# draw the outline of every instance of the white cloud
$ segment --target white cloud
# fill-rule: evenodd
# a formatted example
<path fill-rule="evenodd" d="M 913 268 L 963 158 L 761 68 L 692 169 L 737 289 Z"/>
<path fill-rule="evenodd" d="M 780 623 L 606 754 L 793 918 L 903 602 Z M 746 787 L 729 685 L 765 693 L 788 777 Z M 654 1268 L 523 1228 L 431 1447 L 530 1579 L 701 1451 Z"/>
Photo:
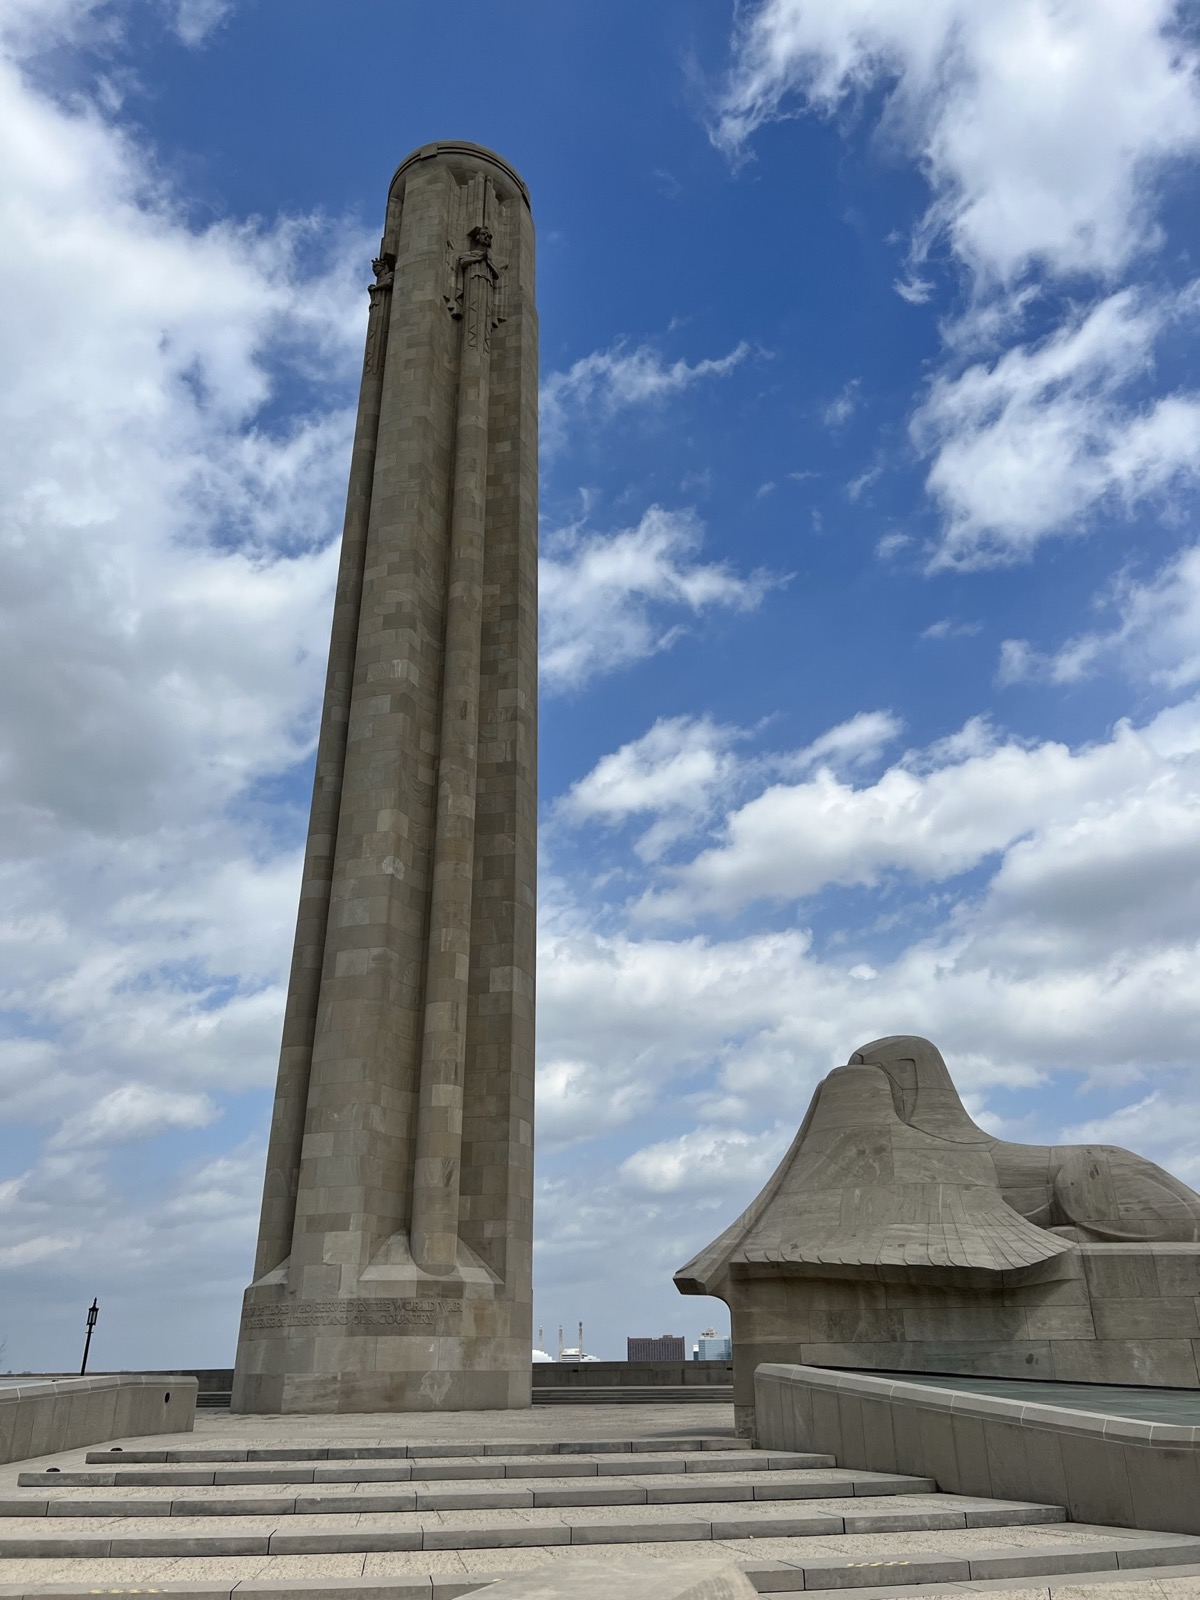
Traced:
<path fill-rule="evenodd" d="M 564 444 L 571 427 L 579 419 L 604 420 L 627 408 L 658 403 L 709 378 L 727 376 L 749 356 L 751 346 L 743 341 L 723 357 L 703 359 L 690 365 L 684 358 L 668 363 L 652 346 L 644 344 L 629 348 L 622 342 L 579 359 L 568 370 L 550 373 L 540 388 L 540 436 L 543 450 L 551 454 Z"/>
<path fill-rule="evenodd" d="M 656 506 L 646 512 L 637 526 L 610 535 L 568 529 L 543 540 L 539 587 L 541 622 L 540 668 L 544 684 L 551 689 L 575 687 L 598 673 L 613 671 L 673 645 L 683 630 L 683 624 L 666 621 L 663 608 L 682 609 L 695 617 L 714 607 L 754 610 L 777 579 L 760 570 L 741 578 L 726 564 L 703 563 L 696 559 L 703 539 L 703 527 L 692 511 L 669 511 Z"/>
<path fill-rule="evenodd" d="M 678 1137 L 641 1148 L 621 1164 L 620 1173 L 633 1187 L 652 1193 L 676 1193 L 698 1190 L 707 1193 L 736 1185 L 761 1187 L 787 1148 L 795 1130 L 779 1127 L 754 1135 L 739 1130 L 700 1126 Z"/>
<path fill-rule="evenodd" d="M 1024 557 L 1050 533 L 1085 532 L 1084 514 L 1107 495 L 1128 506 L 1200 471 L 1200 396 L 1171 394 L 1139 409 L 1127 391 L 1134 380 L 1150 372 L 1155 344 L 1173 309 L 1122 289 L 1063 325 L 1039 345 L 1010 347 L 993 365 L 975 364 L 959 374 L 938 376 L 912 422 L 913 439 L 923 453 L 935 456 L 926 485 L 945 511 L 945 530 L 932 566 L 978 567 Z"/>
<path fill-rule="evenodd" d="M 539 1061 L 537 1081 L 538 1142 L 546 1150 L 623 1128 L 652 1111 L 655 1099 L 655 1083 L 638 1073 L 631 1075 L 619 1065 L 607 1064 L 601 1069 L 593 1060 L 569 1060 L 556 1057 Z"/>
<path fill-rule="evenodd" d="M 183 43 L 193 46 L 200 44 L 221 24 L 233 9 L 234 0 L 170 0 L 168 8 L 173 15 L 173 25 Z"/>
<path fill-rule="evenodd" d="M 931 566 L 979 567 L 1026 558 L 1042 538 L 1087 531 L 1087 513 L 1104 501 L 1127 509 L 1147 496 L 1168 494 L 1200 470 L 1200 399 L 1193 393 L 1147 395 L 1155 340 L 1178 309 L 1163 290 L 1117 288 L 1165 239 L 1156 216 L 1164 182 L 1200 152 L 1200 60 L 1180 0 L 1001 0 L 982 6 L 971 0 L 855 0 L 824 7 L 797 0 L 765 0 L 740 14 L 728 77 L 716 108 L 715 140 L 738 156 L 761 123 L 806 111 L 825 116 L 883 90 L 882 134 L 916 163 L 932 191 L 929 204 L 914 230 L 908 270 L 896 287 L 917 304 L 932 296 L 931 253 L 943 243 L 965 271 L 972 296 L 966 312 L 942 323 L 948 364 L 913 417 L 914 442 L 933 458 L 927 485 L 945 520 Z M 1037 304 L 1055 314 L 1046 286 L 1065 288 L 1069 308 L 1040 343 L 1015 346 L 990 363 L 955 369 L 970 348 L 995 349 L 1016 338 Z"/>
<path fill-rule="evenodd" d="M 1157 177 L 1168 162 L 1200 150 L 1200 103 L 1196 82 L 1196 54 L 1182 31 L 1182 7 L 1168 0 L 1000 0 L 985 6 L 966 0 L 847 0 L 833 7 L 797 0 L 767 0 L 741 14 L 730 75 L 717 110 L 716 139 L 737 152 L 761 123 L 788 114 L 790 103 L 824 115 L 881 83 L 888 92 L 887 128 L 918 159 L 934 193 L 921 238 L 945 232 L 956 254 L 980 277 L 1011 283 L 1034 261 L 1057 273 L 1114 274 L 1155 237 L 1152 208 Z"/>
<path fill-rule="evenodd" d="M 77 1251 L 82 1241 L 79 1236 L 60 1237 L 51 1235 L 37 1235 L 14 1244 L 0 1247 L 0 1270 L 25 1268 L 63 1253 Z"/>
<path fill-rule="evenodd" d="M 883 468 L 881 464 L 875 464 L 859 474 L 846 484 L 846 494 L 851 501 L 856 502 L 882 477 Z M 885 541 L 880 540 L 881 546 Z"/>
<path fill-rule="evenodd" d="M 0 759 L 0 884 L 3 888 L 0 1095 L 6 1119 L 59 1127 L 46 1149 L 73 1172 L 49 1232 L 36 1206 L 24 1224 L 31 1239 L 87 1233 L 93 1207 L 117 1207 L 102 1153 L 112 1142 L 207 1125 L 219 1112 L 212 1092 L 264 1086 L 273 1077 L 284 966 L 294 912 L 299 818 L 258 806 L 256 787 L 291 771 L 312 748 L 335 561 L 370 238 L 349 227 L 301 218 L 189 227 L 166 179 L 82 91 L 61 106 L 26 80 L 19 55 L 125 21 L 122 10 L 66 4 L 8 13 L 0 75 L 0 294 L 9 310 L 0 337 Z M 309 405 L 290 421 L 266 423 L 263 412 L 285 383 Z M 217 19 L 218 7 L 190 5 L 169 14 L 194 39 Z"/>
<path fill-rule="evenodd" d="M 834 399 L 822 410 L 822 419 L 826 426 L 835 430 L 845 425 L 857 410 L 861 400 L 861 379 L 856 378 L 848 382 Z"/>
<path fill-rule="evenodd" d="M 792 773 L 805 772 L 817 767 L 835 771 L 866 765 L 878 759 L 887 745 L 898 738 L 903 729 L 903 723 L 891 712 L 879 710 L 857 714 L 852 718 L 823 732 L 805 748 L 781 760 L 780 767 Z"/>
<path fill-rule="evenodd" d="M 667 847 L 703 822 L 737 778 L 740 769 L 732 747 L 741 736 L 736 729 L 715 725 L 710 719 L 685 717 L 659 719 L 647 733 L 603 758 L 565 794 L 556 809 L 561 819 L 578 824 L 594 818 L 616 825 L 635 815 L 653 814 L 656 822 L 637 840 L 636 851 L 645 860 L 656 860 Z"/>
<path fill-rule="evenodd" d="M 1114 627 L 1081 633 L 1049 653 L 1038 652 L 1026 640 L 1007 640 L 1002 643 L 997 675 L 1000 684 L 1037 680 L 1061 684 L 1078 682 L 1090 675 L 1106 659 L 1115 659 L 1137 676 L 1176 692 L 1200 681 L 1200 546 L 1193 545 L 1176 554 L 1150 581 L 1140 582 L 1125 576 L 1116 585 L 1112 598 L 1119 615 Z"/>
<path fill-rule="evenodd" d="M 130 30 L 132 7 L 124 0 L 6 0 L 0 19 L 0 40 L 18 57 L 31 57 L 58 46 L 103 46 L 110 55 Z M 194 47 L 203 43 L 233 10 L 237 0 L 150 0 L 150 8 L 184 45 Z"/>
<path fill-rule="evenodd" d="M 908 303 L 914 305 L 922 305 L 928 303 L 935 291 L 935 285 L 928 280 L 914 276 L 903 279 L 896 280 L 893 286 L 897 294 Z"/>
<path fill-rule="evenodd" d="M 1122 722 L 1108 740 L 1076 752 L 1059 743 L 996 743 L 978 723 L 969 723 L 957 742 L 910 755 L 867 786 L 857 787 L 823 767 L 802 783 L 773 785 L 727 816 L 722 839 L 686 864 L 664 871 L 665 886 L 648 892 L 638 908 L 645 917 L 685 919 L 708 913 L 731 914 L 756 899 L 792 900 L 814 894 L 827 885 L 872 885 L 897 872 L 918 882 L 937 883 L 952 879 L 1064 817 L 1119 807 L 1160 780 L 1176 782 L 1188 794 L 1200 775 L 1190 753 L 1200 745 L 1200 707 L 1192 704 L 1189 754 L 1170 758 L 1156 748 L 1154 723 L 1139 731 Z"/>
<path fill-rule="evenodd" d="M 851 770 L 873 763 L 902 730 L 902 723 L 888 711 L 866 712 L 822 733 L 807 747 L 783 754 L 747 755 L 737 749 L 749 736 L 746 731 L 687 716 L 661 719 L 645 734 L 605 756 L 563 796 L 555 809 L 556 819 L 579 827 L 594 819 L 615 826 L 635 816 L 653 816 L 655 820 L 635 841 L 635 851 L 644 862 L 659 861 L 667 849 L 705 825 L 736 792 L 767 773 L 801 774 L 819 768 L 835 771 Z"/>
<path fill-rule="evenodd" d="M 220 1114 L 208 1095 L 167 1090 L 150 1084 L 129 1082 L 113 1089 L 85 1110 L 67 1117 L 47 1144 L 48 1149 L 110 1147 L 115 1144 L 148 1137 L 170 1129 L 188 1129 L 208 1126 Z"/>
<path fill-rule="evenodd" d="M 815 1082 L 868 1038 L 915 1031 L 939 1042 L 974 1115 L 1003 1136 L 1040 1141 L 1079 1137 L 1115 1138 L 1196 1182 L 1200 1169 L 1189 1134 L 1200 1114 L 1200 1003 L 1195 906 L 1200 898 L 1200 702 L 1187 702 L 1090 746 L 1016 742 L 975 717 L 956 733 L 910 753 L 875 781 L 807 777 L 803 783 L 770 782 L 786 757 L 745 758 L 719 791 L 766 786 L 734 812 L 723 847 L 701 850 L 683 871 L 651 862 L 650 885 L 680 894 L 682 916 L 715 913 L 710 934 L 640 935 L 608 905 L 591 926 L 580 908 L 544 915 L 539 972 L 539 1058 L 550 1064 L 552 1122 L 571 1141 L 618 1130 L 638 1142 L 614 1173 L 581 1150 L 544 1190 L 538 1224 L 544 1307 L 550 1282 L 570 1313 L 612 1325 L 600 1286 L 619 1275 L 664 1326 L 672 1325 L 665 1276 L 714 1235 L 752 1198 L 805 1111 Z M 866 924 L 858 904 L 829 891 L 814 909 L 821 938 L 800 927 L 744 932 L 730 922 L 755 894 L 827 891 L 867 875 L 878 885 Z M 604 824 L 611 810 L 672 803 L 673 789 L 639 750 L 604 769 L 612 788 L 577 825 Z M 1063 1130 L 1063 1099 L 1076 1087 L 1081 1108 L 1118 1093 L 1135 1108 Z M 933 888 L 889 896 L 886 875 L 902 871 Z M 636 1214 L 648 1243 L 629 1263 L 626 1236 L 629 1216 Z M 773 803 L 775 832 L 737 821 Z M 709 870 L 723 853 L 726 876 Z M 672 731 L 682 751 L 687 728 Z"/>
<path fill-rule="evenodd" d="M 673 938 L 597 931 L 581 917 L 546 920 L 540 959 L 539 1053 L 551 1071 L 553 1115 L 579 1138 L 591 1117 L 598 1128 L 641 1127 L 648 1141 L 621 1168 L 621 1180 L 662 1194 L 694 1184 L 709 1160 L 715 1177 L 727 1166 L 747 1197 L 758 1184 L 736 1164 L 772 1128 L 795 1129 L 817 1079 L 867 1039 L 894 1032 L 924 1033 L 942 1045 L 977 1114 L 990 1117 L 989 1090 L 1043 1090 L 1050 1079 L 1157 1085 L 1189 1104 L 1200 1090 L 1189 1075 L 1200 1047 L 1195 906 L 1200 889 L 1200 705 L 1192 703 L 1137 730 L 1121 727 L 1102 745 L 1078 749 L 985 740 L 978 727 L 858 792 L 839 784 L 836 803 L 818 817 L 810 808 L 817 783 L 769 789 L 734 815 L 735 821 L 773 796 L 793 801 L 786 823 L 769 840 L 731 825 L 723 878 L 713 871 L 714 850 L 701 851 L 689 870 L 658 869 L 692 912 L 733 912 L 754 894 L 790 893 L 883 873 L 885 861 L 935 881 L 982 865 L 983 879 L 896 903 L 880 898 L 878 928 L 838 927 L 839 900 L 824 902 L 824 945 L 803 929 Z M 1027 1099 L 1023 1111 L 1038 1123 L 1026 1136 L 1053 1138 L 1057 1129 L 1045 1100 Z M 900 774 L 906 781 L 905 822 L 878 801 Z M 688 1122 L 667 1139 L 657 1129 L 667 1108 Z M 830 847 L 822 835 L 842 812 L 853 820 Z"/>
<path fill-rule="evenodd" d="M 875 546 L 875 553 L 881 560 L 889 560 L 898 555 L 906 548 L 912 544 L 911 536 L 898 532 L 893 532 L 880 537 Z"/>
<path fill-rule="evenodd" d="M 941 618 L 928 626 L 917 636 L 924 640 L 941 640 L 976 636 L 982 629 L 982 624 L 978 622 L 967 622 L 957 623 L 951 618 Z"/>

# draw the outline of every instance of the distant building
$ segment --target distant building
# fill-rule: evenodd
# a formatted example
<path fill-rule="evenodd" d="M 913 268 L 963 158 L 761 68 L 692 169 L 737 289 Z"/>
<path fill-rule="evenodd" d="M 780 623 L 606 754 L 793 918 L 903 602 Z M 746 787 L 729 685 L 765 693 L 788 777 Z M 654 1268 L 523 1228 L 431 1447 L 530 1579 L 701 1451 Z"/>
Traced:
<path fill-rule="evenodd" d="M 632 1362 L 683 1362 L 686 1358 L 684 1337 L 665 1334 L 657 1338 L 627 1338 L 627 1361 Z"/>
<path fill-rule="evenodd" d="M 709 1328 L 702 1333 L 692 1348 L 692 1359 L 703 1361 L 713 1360 L 724 1361 L 732 1361 L 732 1349 L 731 1338 L 727 1336 L 718 1336 L 713 1329 Z"/>

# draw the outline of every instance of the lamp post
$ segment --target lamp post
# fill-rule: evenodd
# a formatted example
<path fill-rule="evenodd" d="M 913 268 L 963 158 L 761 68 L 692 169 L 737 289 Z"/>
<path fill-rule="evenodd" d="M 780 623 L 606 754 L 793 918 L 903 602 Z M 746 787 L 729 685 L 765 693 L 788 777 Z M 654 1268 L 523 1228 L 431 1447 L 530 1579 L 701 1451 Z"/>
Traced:
<path fill-rule="evenodd" d="M 92 1334 L 98 1318 L 98 1302 L 95 1297 L 87 1312 L 86 1335 L 80 1371 L 80 1376 L 85 1375 Z"/>

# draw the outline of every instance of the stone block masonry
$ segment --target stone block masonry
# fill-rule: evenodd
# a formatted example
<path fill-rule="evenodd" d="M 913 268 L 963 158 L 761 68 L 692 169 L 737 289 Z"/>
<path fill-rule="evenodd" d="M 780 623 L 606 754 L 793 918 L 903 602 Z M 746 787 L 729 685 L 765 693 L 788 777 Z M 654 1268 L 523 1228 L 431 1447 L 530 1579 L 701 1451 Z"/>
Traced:
<path fill-rule="evenodd" d="M 537 356 L 533 227 L 526 187 L 502 158 L 469 143 L 423 146 L 400 165 L 391 185 L 369 316 L 324 704 L 254 1277 L 246 1293 L 233 1389 L 235 1411 L 294 1412 L 512 1408 L 530 1404 L 536 769 Z"/>

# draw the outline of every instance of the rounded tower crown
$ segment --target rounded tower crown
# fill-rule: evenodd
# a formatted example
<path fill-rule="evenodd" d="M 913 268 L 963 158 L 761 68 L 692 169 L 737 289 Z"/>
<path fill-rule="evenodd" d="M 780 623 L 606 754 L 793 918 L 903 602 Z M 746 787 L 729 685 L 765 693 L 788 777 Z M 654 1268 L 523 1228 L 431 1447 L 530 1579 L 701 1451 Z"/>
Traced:
<path fill-rule="evenodd" d="M 402 194 L 407 175 L 420 163 L 433 160 L 448 167 L 462 183 L 476 173 L 485 172 L 492 178 L 499 198 L 504 201 L 519 193 L 528 209 L 530 205 L 529 193 L 525 183 L 513 167 L 494 151 L 468 141 L 434 141 L 411 152 L 398 166 L 391 181 L 389 196 L 396 199 Z"/>

